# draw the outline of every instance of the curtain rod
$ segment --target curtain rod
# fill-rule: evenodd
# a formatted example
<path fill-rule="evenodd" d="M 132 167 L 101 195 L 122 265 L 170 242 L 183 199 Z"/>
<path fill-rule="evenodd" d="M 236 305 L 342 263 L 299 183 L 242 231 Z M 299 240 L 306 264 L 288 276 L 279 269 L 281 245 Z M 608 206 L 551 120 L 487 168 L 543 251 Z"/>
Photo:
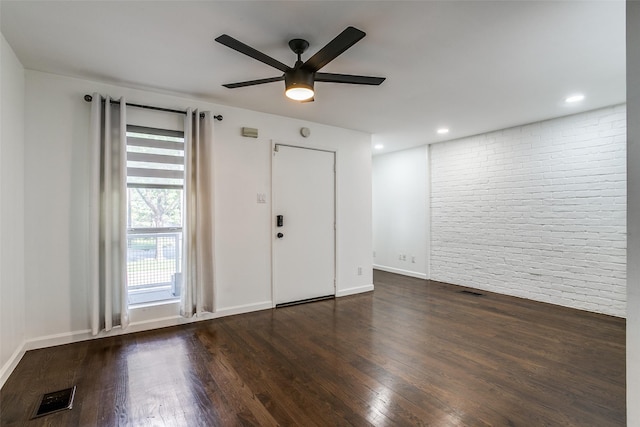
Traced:
<path fill-rule="evenodd" d="M 126 103 L 127 106 L 135 107 L 145 109 L 181 114 L 186 114 L 186 111 L 182 110 L 171 109 L 138 104 L 130 103 Z M 83 97 L 86 102 L 92 102 L 93 96 L 88 94 Z M 224 116 L 220 115 L 214 115 L 213 117 L 215 120 L 222 121 Z M 120 104 L 120 101 L 112 100 L 111 102 L 115 104 Z M 204 113 L 201 113 L 200 116 L 202 118 L 204 117 Z M 104 102 L 104 99 L 101 100 Z"/>

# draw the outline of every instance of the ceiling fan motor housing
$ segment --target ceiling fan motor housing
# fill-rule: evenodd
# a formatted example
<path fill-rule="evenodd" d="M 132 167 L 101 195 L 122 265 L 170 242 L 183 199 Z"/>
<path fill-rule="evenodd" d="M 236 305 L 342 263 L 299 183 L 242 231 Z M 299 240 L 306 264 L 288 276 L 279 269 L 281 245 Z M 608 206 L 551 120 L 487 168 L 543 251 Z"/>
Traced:
<path fill-rule="evenodd" d="M 314 81 L 315 73 L 304 69 L 305 68 L 295 68 L 289 70 L 284 73 L 285 81 L 285 86 L 287 90 L 294 88 L 303 88 L 313 90 L 314 88 Z"/>

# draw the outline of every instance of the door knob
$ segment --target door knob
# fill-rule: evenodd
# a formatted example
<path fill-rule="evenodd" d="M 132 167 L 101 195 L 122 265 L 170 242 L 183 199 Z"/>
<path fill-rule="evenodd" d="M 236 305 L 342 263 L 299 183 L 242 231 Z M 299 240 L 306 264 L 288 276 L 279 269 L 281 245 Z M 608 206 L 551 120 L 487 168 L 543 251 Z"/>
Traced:
<path fill-rule="evenodd" d="M 277 233 L 277 238 L 283 238 L 284 234 L 282 233 Z"/>

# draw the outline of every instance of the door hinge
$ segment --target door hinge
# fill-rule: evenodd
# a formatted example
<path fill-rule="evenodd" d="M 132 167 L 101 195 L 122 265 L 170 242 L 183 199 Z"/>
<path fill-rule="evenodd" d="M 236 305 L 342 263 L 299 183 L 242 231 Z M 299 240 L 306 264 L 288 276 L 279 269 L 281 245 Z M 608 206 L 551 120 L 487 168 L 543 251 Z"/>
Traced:
<path fill-rule="evenodd" d="M 278 145 L 274 145 L 274 152 L 278 152 L 279 151 L 279 147 Z"/>

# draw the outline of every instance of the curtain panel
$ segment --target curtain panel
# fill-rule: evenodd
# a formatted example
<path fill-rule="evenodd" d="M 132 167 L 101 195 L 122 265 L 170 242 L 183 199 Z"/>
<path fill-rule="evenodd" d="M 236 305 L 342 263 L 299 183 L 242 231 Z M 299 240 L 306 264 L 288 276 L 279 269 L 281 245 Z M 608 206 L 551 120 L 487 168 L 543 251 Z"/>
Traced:
<path fill-rule="evenodd" d="M 214 230 L 213 189 L 213 117 L 211 112 L 201 113 L 197 110 L 187 109 L 184 126 L 185 132 L 185 182 L 184 201 L 183 278 L 183 291 L 181 301 L 180 314 L 186 318 L 214 311 L 214 253 L 213 236 Z"/>
<path fill-rule="evenodd" d="M 109 331 L 115 326 L 126 328 L 129 323 L 128 303 L 127 298 L 126 219 L 126 102 L 124 98 L 119 98 L 119 104 L 114 104 L 108 95 L 103 102 L 100 94 L 94 93 L 91 106 L 91 122 L 90 126 L 91 144 L 91 172 L 90 237 L 91 330 L 94 336 L 102 330 Z"/>

